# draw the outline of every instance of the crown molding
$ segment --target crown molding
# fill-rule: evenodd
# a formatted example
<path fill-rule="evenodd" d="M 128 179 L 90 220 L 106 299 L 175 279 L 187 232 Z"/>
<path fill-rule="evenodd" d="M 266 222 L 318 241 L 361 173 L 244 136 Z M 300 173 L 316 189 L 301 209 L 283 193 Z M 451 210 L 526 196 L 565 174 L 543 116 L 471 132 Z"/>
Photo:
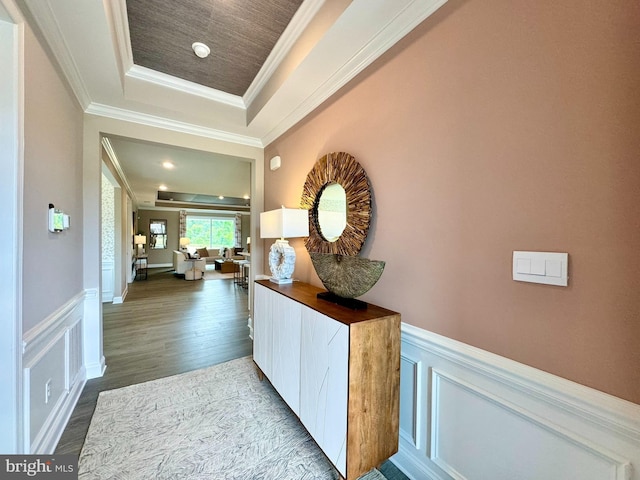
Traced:
<path fill-rule="evenodd" d="M 265 147 L 258 138 L 227 132 L 215 129 L 187 123 L 143 113 L 133 111 L 92 102 L 84 112 L 88 114 L 121 120 L 144 125 L 165 129 L 177 132 L 190 134 L 226 142 L 261 148 Z"/>
<path fill-rule="evenodd" d="M 199 96 L 203 98 L 234 107 L 246 110 L 245 101 L 239 96 L 230 94 L 186 80 L 182 79 L 137 65 L 133 65 L 124 76 L 152 83 L 164 87 Z"/>
<path fill-rule="evenodd" d="M 119 179 L 123 184 L 129 196 L 132 200 L 134 204 L 138 204 L 137 198 L 130 185 L 124 172 L 121 167 L 120 163 L 108 137 L 102 137 L 102 145 L 104 149 L 119 177 Z"/>
<path fill-rule="evenodd" d="M 428 17 L 448 1 L 446 0 L 412 0 L 380 29 L 378 33 L 339 68 L 317 89 L 307 97 L 262 138 L 262 144 L 268 145 L 300 121 L 351 80 Z"/>
<path fill-rule="evenodd" d="M 256 76 L 243 96 L 244 102 L 247 106 L 251 104 L 266 85 L 275 71 L 308 25 L 313 19 L 325 2 L 325 0 L 308 0 L 303 2 L 287 27 L 279 39 Z"/>
<path fill-rule="evenodd" d="M 44 37 L 73 92 L 83 110 L 87 108 L 91 103 L 91 99 L 87 88 L 80 74 L 67 43 L 65 40 L 58 22 L 49 0 L 35 0 L 26 2 L 27 8 L 37 25 L 41 33 Z"/>
<path fill-rule="evenodd" d="M 134 65 L 131 45 L 130 40 L 129 28 L 126 4 L 126 0 L 113 0 L 105 3 L 105 10 L 111 31 L 113 41 L 115 45 L 116 61 L 119 71 L 121 82 L 124 89 L 124 81 L 125 75 Z"/>

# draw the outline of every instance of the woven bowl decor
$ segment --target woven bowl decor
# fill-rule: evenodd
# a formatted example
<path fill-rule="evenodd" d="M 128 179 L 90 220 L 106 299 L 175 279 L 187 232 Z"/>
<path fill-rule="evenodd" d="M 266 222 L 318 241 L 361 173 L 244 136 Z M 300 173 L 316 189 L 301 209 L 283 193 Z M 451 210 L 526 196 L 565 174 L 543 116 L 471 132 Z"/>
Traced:
<path fill-rule="evenodd" d="M 379 279 L 384 269 L 385 262 L 372 260 L 355 256 L 345 256 L 337 254 L 331 254 L 310 252 L 310 256 L 315 269 L 325 288 L 330 292 L 343 298 L 351 299 L 362 295 L 371 289 Z"/>
<path fill-rule="evenodd" d="M 352 155 L 345 152 L 336 152 L 327 154 L 318 160 L 307 176 L 301 199 L 301 208 L 309 210 L 309 235 L 304 242 L 309 252 L 329 253 L 352 256 L 358 255 L 367 237 L 371 216 L 371 194 L 368 178 L 365 171 Z M 329 242 L 322 236 L 318 220 L 317 206 L 324 188 L 333 183 L 341 185 L 345 189 L 347 207 L 346 218 L 346 226 L 343 232 L 335 242 Z"/>

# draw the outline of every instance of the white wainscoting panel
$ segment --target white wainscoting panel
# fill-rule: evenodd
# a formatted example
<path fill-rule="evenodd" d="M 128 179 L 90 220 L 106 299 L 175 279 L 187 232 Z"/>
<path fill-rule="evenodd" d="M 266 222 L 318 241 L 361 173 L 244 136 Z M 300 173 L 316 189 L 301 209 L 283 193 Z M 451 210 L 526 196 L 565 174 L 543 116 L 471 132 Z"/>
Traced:
<path fill-rule="evenodd" d="M 43 454 L 52 453 L 68 421 L 86 381 L 85 369 L 83 364 L 82 325 L 84 306 L 84 292 L 76 296 L 38 325 L 23 335 L 24 433 L 24 452 Z M 46 386 L 48 382 L 50 386 L 48 395 Z"/>
<path fill-rule="evenodd" d="M 102 302 L 112 302 L 114 297 L 115 274 L 114 263 L 113 261 L 108 261 L 102 260 Z"/>
<path fill-rule="evenodd" d="M 400 439 L 399 452 L 391 460 L 413 480 L 436 479 L 477 480 L 544 480 L 555 479 L 608 480 L 640 480 L 640 406 L 473 347 L 403 323 L 402 332 Z"/>

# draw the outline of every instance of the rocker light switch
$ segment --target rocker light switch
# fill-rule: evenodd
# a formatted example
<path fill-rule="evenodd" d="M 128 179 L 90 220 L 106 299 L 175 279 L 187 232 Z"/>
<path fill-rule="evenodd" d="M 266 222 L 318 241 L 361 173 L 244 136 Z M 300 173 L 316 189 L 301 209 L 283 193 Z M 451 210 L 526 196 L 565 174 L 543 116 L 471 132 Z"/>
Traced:
<path fill-rule="evenodd" d="M 513 279 L 517 281 L 555 285 L 562 286 L 567 286 L 568 282 L 568 253 L 542 252 L 513 251 Z"/>

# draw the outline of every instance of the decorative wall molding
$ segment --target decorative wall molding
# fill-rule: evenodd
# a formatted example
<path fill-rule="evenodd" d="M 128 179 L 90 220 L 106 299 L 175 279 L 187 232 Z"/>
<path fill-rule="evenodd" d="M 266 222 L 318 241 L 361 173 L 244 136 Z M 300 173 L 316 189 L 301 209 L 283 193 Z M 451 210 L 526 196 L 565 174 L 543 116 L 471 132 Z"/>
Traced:
<path fill-rule="evenodd" d="M 86 288 L 85 293 L 83 328 L 83 353 L 86 376 L 87 379 L 91 379 L 101 377 L 106 369 L 106 361 L 102 349 L 102 324 L 99 289 L 95 288 Z"/>
<path fill-rule="evenodd" d="M 86 372 L 83 363 L 83 345 L 82 338 L 84 303 L 85 295 L 82 291 L 51 315 L 23 336 L 23 407 L 24 453 L 52 453 L 77 402 L 86 380 Z"/>
<path fill-rule="evenodd" d="M 151 83 L 182 92 L 194 95 L 226 105 L 246 110 L 245 102 L 242 97 L 230 94 L 186 80 L 141 66 L 134 65 L 126 72 L 125 79 L 126 82 L 126 77 Z"/>
<path fill-rule="evenodd" d="M 105 151 L 118 175 L 118 179 L 117 180 L 119 184 L 123 185 L 128 195 L 133 201 L 134 205 L 138 203 L 137 198 L 134 193 L 123 171 L 117 156 L 110 142 L 109 138 L 103 136 L 101 142 Z"/>
<path fill-rule="evenodd" d="M 92 102 L 88 91 L 63 35 L 49 0 L 42 0 L 37 2 L 29 2 L 28 8 L 35 20 L 40 30 L 45 37 L 57 62 L 60 66 L 75 96 L 83 110 Z"/>
<path fill-rule="evenodd" d="M 391 460 L 412 479 L 514 478 L 564 478 L 569 471 L 583 479 L 640 480 L 640 406 L 460 342 L 403 323 L 402 332 L 400 450 Z M 523 452 L 535 452 L 536 456 L 522 456 Z M 536 466 L 527 469 L 527 461 Z"/>
<path fill-rule="evenodd" d="M 178 132 L 190 134 L 222 141 L 254 147 L 263 148 L 264 146 L 260 139 L 256 138 L 192 124 L 124 109 L 92 102 L 85 110 L 85 113 L 149 126 L 156 127 Z"/>
<path fill-rule="evenodd" d="M 305 29 L 325 2 L 325 0 L 307 0 L 302 3 L 265 61 L 258 73 L 245 93 L 243 97 L 245 105 L 249 106 L 256 98 L 267 84 L 276 70 Z"/>
<path fill-rule="evenodd" d="M 25 363 L 35 355 L 46 347 L 45 343 L 49 342 L 56 332 L 60 332 L 75 322 L 74 317 L 77 313 L 77 309 L 82 305 L 85 297 L 85 292 L 80 292 L 73 297 L 44 320 L 32 328 L 23 335 L 23 346 L 22 350 L 23 356 L 23 361 Z"/>
<path fill-rule="evenodd" d="M 102 260 L 102 288 L 101 297 L 103 303 L 108 302 L 112 302 L 114 298 L 115 269 L 115 265 L 113 261 L 108 261 Z"/>
<path fill-rule="evenodd" d="M 393 18 L 365 45 L 360 49 L 345 63 L 332 74 L 321 86 L 308 96 L 279 121 L 277 125 L 262 137 L 262 144 L 268 145 L 305 117 L 350 81 L 375 60 L 448 1 L 446 0 L 413 0 Z"/>

